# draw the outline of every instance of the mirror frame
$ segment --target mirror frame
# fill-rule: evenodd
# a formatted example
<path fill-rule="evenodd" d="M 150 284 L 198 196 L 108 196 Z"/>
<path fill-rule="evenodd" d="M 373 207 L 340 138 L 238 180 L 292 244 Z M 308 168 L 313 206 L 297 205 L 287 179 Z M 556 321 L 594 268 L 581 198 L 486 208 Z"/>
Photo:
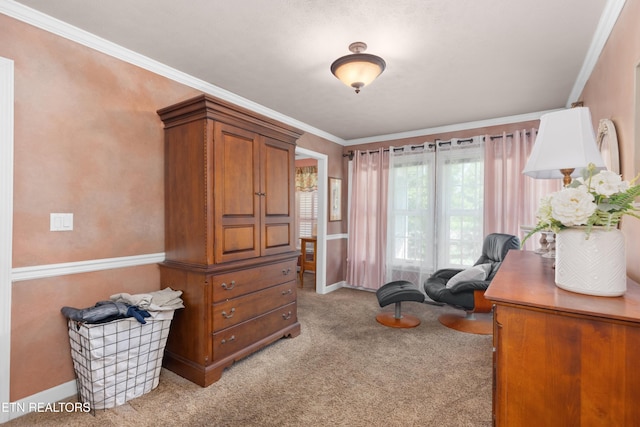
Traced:
<path fill-rule="evenodd" d="M 617 173 L 615 174 L 620 174 L 620 170 L 619 145 L 614 123 L 608 119 L 601 119 L 599 123 L 596 142 L 599 150 L 602 155 L 603 159 L 608 170 Z"/>

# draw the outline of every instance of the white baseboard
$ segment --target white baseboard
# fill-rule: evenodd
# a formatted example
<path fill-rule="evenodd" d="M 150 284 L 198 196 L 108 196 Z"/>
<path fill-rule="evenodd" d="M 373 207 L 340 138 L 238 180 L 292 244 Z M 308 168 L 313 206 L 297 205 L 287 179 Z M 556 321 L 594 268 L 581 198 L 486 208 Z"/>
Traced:
<path fill-rule="evenodd" d="M 165 258 L 165 253 L 155 253 L 142 255 L 92 260 L 14 268 L 11 272 L 11 281 L 14 282 L 96 271 L 121 268 L 163 262 Z M 54 405 L 59 402 L 63 402 L 77 395 L 76 381 L 72 380 L 15 402 L 0 402 L 0 424 L 31 412 L 53 410 L 59 412 L 66 410 L 79 410 L 73 406 L 51 407 L 46 405 Z"/>
<path fill-rule="evenodd" d="M 38 410 L 57 409 L 60 408 L 47 408 L 47 405 L 54 404 L 58 402 L 69 400 L 77 395 L 77 388 L 76 381 L 73 380 L 43 391 L 17 401 L 4 405 L 7 407 L 0 407 L 3 412 L 7 410 L 9 414 L 9 420 L 14 419 Z"/>
<path fill-rule="evenodd" d="M 374 289 L 365 288 L 361 287 L 355 286 L 345 283 L 343 287 L 350 289 L 358 290 L 368 292 L 376 292 L 376 290 Z"/>
<path fill-rule="evenodd" d="M 0 407 L 0 411 L 8 410 L 9 414 L 9 420 L 17 418 L 44 407 L 48 404 L 54 404 L 58 402 L 69 400 L 77 395 L 77 388 L 76 381 L 73 380 L 43 391 L 9 404 L 4 407 Z M 326 287 L 325 294 L 336 290 L 346 286 L 346 282 L 342 281 L 333 284 Z"/>
<path fill-rule="evenodd" d="M 331 292 L 341 288 L 345 286 L 345 281 L 340 281 L 342 282 L 339 282 L 326 286 L 323 293 L 321 294 L 327 294 Z"/>

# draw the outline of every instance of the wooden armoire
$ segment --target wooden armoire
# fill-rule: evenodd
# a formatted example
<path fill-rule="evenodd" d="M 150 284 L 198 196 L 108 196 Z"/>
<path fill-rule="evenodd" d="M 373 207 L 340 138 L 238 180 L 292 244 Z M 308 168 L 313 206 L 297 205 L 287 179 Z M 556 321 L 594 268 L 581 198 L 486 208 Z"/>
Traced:
<path fill-rule="evenodd" d="M 300 333 L 296 307 L 296 266 L 299 253 L 295 248 L 294 216 L 294 177 L 295 145 L 301 131 L 208 95 L 203 95 L 157 111 L 165 127 L 165 262 L 160 264 L 161 286 L 183 291 L 184 308 L 176 311 L 171 327 L 163 362 L 165 367 L 202 386 L 207 386 L 219 379 L 224 369 L 245 356 L 283 337 L 294 337 Z"/>

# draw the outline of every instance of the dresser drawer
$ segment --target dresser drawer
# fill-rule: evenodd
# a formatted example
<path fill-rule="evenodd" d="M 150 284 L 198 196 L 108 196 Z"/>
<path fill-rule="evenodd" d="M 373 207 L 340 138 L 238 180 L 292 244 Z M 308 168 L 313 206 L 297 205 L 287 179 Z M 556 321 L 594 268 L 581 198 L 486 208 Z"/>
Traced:
<path fill-rule="evenodd" d="M 297 322 L 296 302 L 289 304 L 255 318 L 232 327 L 213 334 L 213 362 L 217 361 L 231 355 L 284 328 Z"/>
<path fill-rule="evenodd" d="M 292 260 L 279 263 L 273 264 L 211 276 L 211 280 L 213 293 L 213 303 L 220 302 L 275 285 L 291 281 L 296 279 L 296 260 Z"/>
<path fill-rule="evenodd" d="M 219 331 L 255 317 L 296 300 L 296 281 L 291 281 L 280 285 L 274 286 L 269 288 L 213 305 L 212 324 L 211 330 L 215 332 Z"/>

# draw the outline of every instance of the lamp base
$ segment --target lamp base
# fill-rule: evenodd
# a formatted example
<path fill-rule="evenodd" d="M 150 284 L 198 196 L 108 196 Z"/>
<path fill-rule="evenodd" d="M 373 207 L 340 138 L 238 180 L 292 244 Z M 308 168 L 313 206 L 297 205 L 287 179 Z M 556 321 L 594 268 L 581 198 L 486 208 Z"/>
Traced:
<path fill-rule="evenodd" d="M 560 171 L 563 175 L 563 183 L 564 187 L 566 187 L 570 185 L 572 181 L 571 175 L 575 170 L 575 168 L 567 168 L 563 169 L 560 169 Z"/>

